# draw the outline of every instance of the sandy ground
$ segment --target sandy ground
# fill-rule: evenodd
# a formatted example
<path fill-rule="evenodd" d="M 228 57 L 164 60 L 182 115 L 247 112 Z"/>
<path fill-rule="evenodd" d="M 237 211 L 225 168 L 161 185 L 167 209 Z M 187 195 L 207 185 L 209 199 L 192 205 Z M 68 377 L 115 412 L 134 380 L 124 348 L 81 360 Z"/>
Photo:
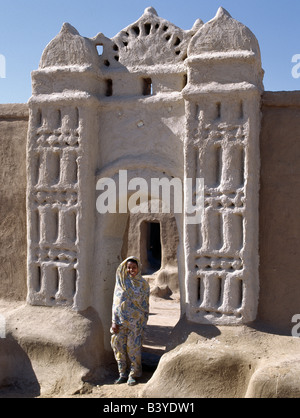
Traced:
<path fill-rule="evenodd" d="M 145 336 L 142 355 L 143 371 L 143 375 L 138 381 L 137 386 L 128 386 L 127 383 L 115 386 L 114 382 L 118 376 L 116 361 L 112 360 L 112 363 L 107 366 L 102 379 L 92 384 L 88 383 L 84 384 L 83 388 L 76 393 L 71 395 L 39 395 L 40 398 L 63 398 L 67 397 L 78 398 L 139 398 L 139 393 L 143 387 L 151 378 L 157 367 L 160 358 L 164 353 L 171 332 L 173 328 L 177 323 L 180 317 L 180 304 L 179 295 L 174 293 L 167 299 L 161 298 L 151 295 L 150 300 L 150 313 Z M 0 398 L 23 398 L 32 397 L 32 393 L 27 395 L 24 391 L 13 387 L 0 390 Z"/>
<path fill-rule="evenodd" d="M 205 327 L 205 331 L 200 324 L 197 332 L 194 325 L 190 326 L 183 321 L 172 335 L 172 342 L 180 344 L 184 341 L 188 341 L 187 352 L 197 344 L 197 354 L 200 346 L 204 348 L 198 361 L 198 372 L 193 365 L 190 376 L 202 374 L 201 365 L 207 359 L 211 365 L 212 359 L 211 348 L 216 354 L 216 366 L 219 371 L 220 365 L 217 353 L 225 361 L 232 358 L 232 349 L 242 355 L 245 363 L 245 369 L 249 375 L 244 383 L 248 381 L 252 375 L 256 377 L 249 393 L 267 393 L 269 397 L 273 397 L 281 381 L 281 390 L 284 395 L 296 394 L 299 398 L 300 354 L 300 339 L 275 334 L 255 324 L 251 327 Z M 77 393 L 67 394 L 46 395 L 42 394 L 39 398 L 94 398 L 99 399 L 140 398 L 145 386 L 153 376 L 161 357 L 166 351 L 166 347 L 170 341 L 170 336 L 174 326 L 178 323 L 180 316 L 180 308 L 179 295 L 173 294 L 168 300 L 151 296 L 150 301 L 150 314 L 146 332 L 143 350 L 143 375 L 136 386 L 131 387 L 126 384 L 115 385 L 114 381 L 118 376 L 116 362 L 112 359 L 101 379 L 92 383 L 86 383 Z M 173 392 L 173 381 L 152 379 L 151 384 L 147 386 L 147 393 L 157 398 L 157 393 L 166 398 Z M 36 395 L 20 392 L 15 388 L 10 388 L 10 391 L 0 392 L 0 398 L 28 398 Z M 215 380 L 223 377 L 218 372 L 215 378 L 213 364 L 208 377 L 203 380 L 202 394 L 206 392 L 209 381 L 211 386 L 215 391 Z M 275 382 L 276 386 L 275 391 L 271 388 L 264 392 L 265 383 L 271 384 Z M 219 392 L 223 395 L 223 382 L 219 387 Z M 235 386 L 225 383 L 229 387 Z M 257 384 L 262 381 L 261 387 Z M 189 387 L 195 384 L 191 382 Z"/>
<path fill-rule="evenodd" d="M 107 374 L 104 380 L 94 385 L 86 384 L 84 388 L 79 393 L 72 396 L 73 397 L 113 398 L 138 398 L 140 392 L 143 387 L 151 378 L 157 366 L 159 359 L 164 353 L 169 336 L 173 328 L 178 322 L 180 315 L 180 304 L 178 295 L 173 294 L 169 299 L 164 299 L 151 296 L 150 301 L 150 312 L 143 349 L 143 375 L 139 380 L 137 386 L 128 386 L 127 383 L 115 385 L 114 380 L 118 377 L 116 365 L 112 364 L 107 370 Z"/>

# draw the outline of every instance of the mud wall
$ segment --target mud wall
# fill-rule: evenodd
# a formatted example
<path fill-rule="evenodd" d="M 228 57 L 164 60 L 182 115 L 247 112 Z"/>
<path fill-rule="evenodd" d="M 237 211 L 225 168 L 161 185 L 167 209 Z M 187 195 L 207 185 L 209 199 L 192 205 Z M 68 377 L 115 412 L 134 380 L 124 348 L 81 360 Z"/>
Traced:
<path fill-rule="evenodd" d="M 21 300 L 26 299 L 26 254 L 27 250 L 26 233 L 26 144 L 28 120 L 28 107 L 24 104 L 10 104 L 6 105 L 0 105 L 0 243 L 0 298 L 6 299 Z"/>
<path fill-rule="evenodd" d="M 269 324 L 276 326 L 277 330 L 285 331 L 290 334 L 292 326 L 291 321 L 293 315 L 300 313 L 300 286 L 298 268 L 299 255 L 300 207 L 299 202 L 300 192 L 300 92 L 266 92 L 263 97 L 262 113 L 261 146 L 261 175 L 260 206 L 260 297 L 258 315 L 258 319 Z"/>
<path fill-rule="evenodd" d="M 262 106 L 262 123 L 260 144 L 261 150 L 260 211 L 260 295 L 257 321 L 271 326 L 276 331 L 290 334 L 292 326 L 291 320 L 294 315 L 299 313 L 300 289 L 297 264 L 300 254 L 298 239 L 300 227 L 300 207 L 299 203 L 300 173 L 300 92 L 266 92 L 263 97 Z M 26 284 L 26 144 L 28 117 L 28 109 L 26 104 L 0 105 L 0 238 L 1 242 L 0 253 L 0 298 L 8 300 L 26 300 Z"/>

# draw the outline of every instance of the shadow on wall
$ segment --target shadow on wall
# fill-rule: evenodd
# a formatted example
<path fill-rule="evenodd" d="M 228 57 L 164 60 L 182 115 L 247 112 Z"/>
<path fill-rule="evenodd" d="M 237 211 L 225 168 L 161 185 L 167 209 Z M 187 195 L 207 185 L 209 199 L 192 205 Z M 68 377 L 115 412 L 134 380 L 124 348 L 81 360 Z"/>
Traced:
<path fill-rule="evenodd" d="M 145 335 L 145 344 L 144 351 L 155 354 L 160 356 L 164 354 L 165 350 L 164 348 L 167 344 L 171 333 L 174 328 L 170 326 L 152 325 L 148 325 Z"/>
<path fill-rule="evenodd" d="M 102 323 L 96 311 L 92 307 L 80 313 L 63 308 L 54 309 L 47 307 L 32 306 L 20 304 L 17 309 L 6 312 L 7 322 L 7 337 L 0 340 L 0 396 L 5 397 L 16 394 L 20 397 L 52 396 L 62 393 L 75 393 L 87 381 L 93 381 L 102 375 L 107 354 L 103 347 L 103 328 Z"/>
<path fill-rule="evenodd" d="M 185 342 L 192 333 L 198 334 L 199 336 L 209 340 L 218 337 L 221 333 L 218 327 L 214 325 L 206 324 L 198 324 L 191 322 L 187 320 L 186 316 L 183 316 L 176 325 L 172 331 L 170 336 L 166 345 L 166 351 L 170 351 L 179 345 Z"/>
<path fill-rule="evenodd" d="M 0 398 L 7 397 L 11 391 L 15 398 L 19 395 L 25 397 L 35 397 L 40 395 L 40 385 L 34 370 L 30 359 L 25 351 L 11 335 L 4 339 L 0 339 Z"/>

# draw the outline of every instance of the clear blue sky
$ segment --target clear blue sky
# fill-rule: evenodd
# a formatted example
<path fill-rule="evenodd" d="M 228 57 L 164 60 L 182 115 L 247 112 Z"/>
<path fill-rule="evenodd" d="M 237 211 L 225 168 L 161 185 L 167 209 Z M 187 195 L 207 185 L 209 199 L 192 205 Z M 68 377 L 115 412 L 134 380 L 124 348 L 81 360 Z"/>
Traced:
<path fill-rule="evenodd" d="M 236 19 L 248 26 L 256 36 L 260 44 L 264 69 L 266 73 L 264 81 L 265 89 L 273 91 L 286 90 L 300 90 L 300 78 L 292 78 L 292 57 L 300 52 L 300 0 L 134 0 L 0 0 L 0 57 L 4 55 L 6 62 L 6 78 L 2 78 L 0 70 L 0 103 L 25 103 L 31 95 L 31 71 L 38 68 L 39 61 L 42 53 L 47 44 L 56 36 L 64 22 L 68 22 L 76 28 L 82 36 L 92 37 L 101 32 L 108 37 L 112 37 L 125 27 L 137 20 L 143 13 L 145 8 L 152 6 L 156 9 L 159 15 L 183 29 L 190 29 L 197 17 L 206 22 L 214 17 L 219 6 L 223 6 Z"/>

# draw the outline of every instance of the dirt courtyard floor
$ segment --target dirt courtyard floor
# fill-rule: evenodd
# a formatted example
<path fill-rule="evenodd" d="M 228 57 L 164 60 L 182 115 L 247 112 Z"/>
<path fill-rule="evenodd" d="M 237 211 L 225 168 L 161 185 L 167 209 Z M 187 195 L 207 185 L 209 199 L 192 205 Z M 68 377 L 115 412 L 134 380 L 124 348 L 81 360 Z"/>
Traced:
<path fill-rule="evenodd" d="M 31 390 L 29 386 L 5 385 L 0 392 L 0 398 L 83 398 L 106 399 L 151 397 L 155 398 L 199 397 L 299 397 L 300 357 L 300 339 L 285 335 L 279 335 L 261 327 L 261 323 L 238 327 L 196 326 L 180 318 L 180 305 L 179 294 L 173 294 L 168 298 L 160 298 L 152 294 L 150 298 L 150 313 L 145 336 L 142 355 L 143 375 L 136 386 L 130 386 L 126 383 L 118 385 L 113 384 L 118 375 L 116 362 L 111 352 L 111 359 L 96 380 L 82 384 L 80 371 L 69 375 L 70 369 L 68 361 L 65 369 L 68 384 L 61 385 L 61 375 L 65 376 L 61 369 L 65 362 L 59 362 L 56 350 L 52 357 L 38 357 L 38 361 L 26 362 L 26 358 L 21 357 L 20 368 L 17 372 L 24 370 L 33 372 L 42 390 Z M 36 321 L 30 308 L 17 303 L 14 310 L 9 304 L 3 304 L 1 313 L 10 312 L 10 325 L 20 341 L 31 329 L 34 334 Z M 62 309 L 55 317 L 55 332 L 64 330 L 64 326 L 60 329 L 60 319 L 70 321 Z M 54 323 L 51 311 L 47 310 L 48 320 L 43 329 L 47 337 Z M 76 315 L 70 315 L 71 323 L 77 326 Z M 4 368 L 9 364 L 9 356 L 2 364 Z M 175 348 L 166 354 L 160 362 L 161 357 L 171 348 Z M 174 387 L 174 381 L 182 383 Z M 15 358 L 13 353 L 11 358 L 14 363 Z M 30 370 L 26 368 L 26 364 L 30 366 Z"/>
<path fill-rule="evenodd" d="M 106 377 L 102 381 L 96 382 L 99 384 L 86 384 L 80 393 L 74 394 L 72 398 L 76 397 L 108 398 L 138 398 L 140 392 L 143 387 L 151 378 L 157 366 L 159 359 L 164 353 L 170 334 L 172 330 L 179 320 L 180 316 L 180 306 L 179 295 L 173 293 L 169 299 L 165 299 L 152 296 L 150 298 L 150 313 L 145 338 L 142 355 L 143 363 L 143 375 L 139 380 L 137 386 L 128 386 L 127 383 L 117 385 L 113 384 L 118 375 L 115 362 L 107 369 Z"/>

